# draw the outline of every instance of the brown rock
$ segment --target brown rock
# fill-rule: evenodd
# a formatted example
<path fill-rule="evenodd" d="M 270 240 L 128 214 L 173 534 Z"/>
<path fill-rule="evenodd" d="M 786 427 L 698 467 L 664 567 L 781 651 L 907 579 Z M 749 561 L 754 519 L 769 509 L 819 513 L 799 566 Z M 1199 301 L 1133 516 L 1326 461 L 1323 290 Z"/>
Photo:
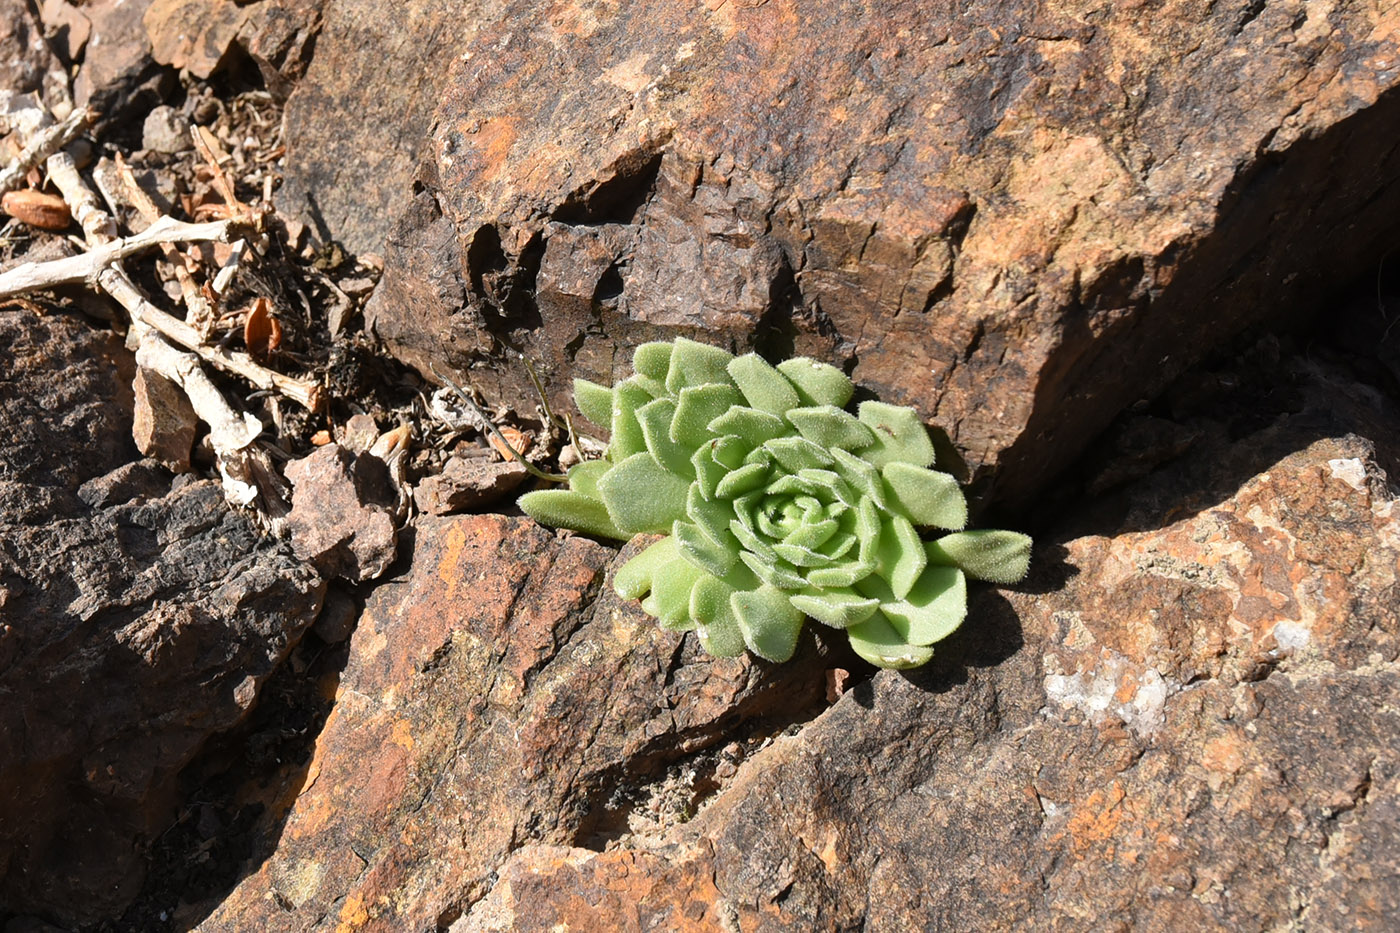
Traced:
<path fill-rule="evenodd" d="M 76 7 L 65 0 L 44 0 L 39 6 L 39 15 L 48 33 L 51 46 L 69 63 L 75 62 L 82 57 L 92 31 L 91 21 Z"/>
<path fill-rule="evenodd" d="M 38 914 L 68 929 L 114 916 L 136 895 L 147 869 L 143 850 L 177 819 L 180 773 L 209 738 L 245 717 L 264 683 L 315 616 L 324 583 L 283 548 L 269 546 L 249 520 L 227 508 L 216 482 L 171 483 L 169 474 L 148 460 L 139 463 L 130 439 L 132 362 L 117 337 L 60 312 L 44 316 L 3 309 L 0 319 L 0 420 L 8 432 L 0 450 L 0 900 L 6 910 Z"/>
<path fill-rule="evenodd" d="M 277 198 L 282 211 L 311 223 L 322 241 L 340 241 L 353 252 L 379 252 L 394 223 L 394 207 L 408 192 L 419 157 L 425 153 L 427 132 L 449 72 L 445 63 L 456 56 L 467 38 L 493 19 L 499 5 L 475 0 L 466 4 L 442 0 L 415 0 L 395 7 L 396 16 L 386 17 L 382 4 L 366 0 L 339 0 L 327 6 L 313 61 L 287 103 L 284 126 L 288 151 L 285 183 Z"/>
<path fill-rule="evenodd" d="M 529 474 L 525 467 L 515 461 L 503 462 L 480 457 L 452 457 L 445 464 L 441 473 L 425 478 L 415 489 L 415 500 L 420 510 L 429 514 L 440 515 L 474 509 L 496 502 L 520 486 Z"/>
<path fill-rule="evenodd" d="M 204 931 L 339 928 L 392 931 L 440 926 L 489 890 L 491 874 L 510 850 L 528 841 L 571 846 L 616 834 L 635 794 L 674 763 L 716 743 L 728 730 L 800 713 L 818 700 L 823 684 L 810 645 L 796 664 L 775 667 L 745 659 L 715 661 L 698 651 L 692 639 L 665 630 L 611 593 L 607 571 L 636 550 L 615 551 L 582 537 L 558 536 L 522 518 L 473 516 L 420 521 L 411 570 L 370 597 L 354 635 L 336 703 L 274 853 L 199 928 Z M 653 915 L 678 917 L 696 905 L 668 907 L 659 891 Z"/>
<path fill-rule="evenodd" d="M 132 435 L 137 447 L 144 456 L 153 458 L 173 472 L 182 473 L 190 470 L 190 457 L 198 426 L 198 419 L 185 393 L 164 377 L 144 368 L 138 368 L 133 384 L 135 401 L 132 426 Z"/>
<path fill-rule="evenodd" d="M 648 0 L 598 18 L 582 6 L 511 2 L 478 28 L 462 31 L 418 194 L 387 254 L 386 277 L 367 309 L 367 322 L 405 361 L 466 371 L 491 401 L 527 397 L 529 381 L 504 348 L 521 349 L 543 365 L 554 402 L 563 408 L 572 374 L 607 382 L 621 375 L 636 342 L 683 333 L 736 347 L 811 354 L 847 366 L 857 381 L 891 402 L 913 404 L 947 431 L 998 500 L 1024 500 L 1129 403 L 1154 394 L 1207 350 L 1247 325 L 1306 306 L 1323 285 L 1369 268 L 1390 241 L 1380 236 L 1400 209 L 1400 153 L 1389 144 L 1400 107 L 1396 14 L 1344 3 L 1325 14 L 1288 5 L 1242 8 L 1190 3 L 1091 11 L 1071 4 L 953 6 L 884 0 L 849 0 L 812 9 L 796 2 L 694 4 Z M 334 150 L 334 164 L 372 168 L 380 149 L 362 144 L 369 157 Z M 359 141 L 336 128 L 300 138 Z"/>
<path fill-rule="evenodd" d="M 1397 410 L 1339 372 L 1286 360 L 1274 380 L 1242 388 L 1191 423 L 1203 436 L 1189 458 L 1177 462 L 1080 520 L 1081 536 L 1043 540 L 1023 593 L 975 592 L 967 625 L 941 648 L 930 669 L 907 675 L 881 671 L 796 734 L 754 754 L 693 820 L 596 854 L 524 847 L 500 868 L 500 883 L 460 920 L 456 930 L 629 929 L 664 889 L 660 904 L 713 903 L 728 915 L 700 926 L 710 930 L 1111 929 L 1383 929 L 1400 908 L 1400 833 L 1395 819 L 1400 798 L 1400 610 L 1400 503 L 1384 472 L 1397 466 Z M 588 900 L 635 891 L 635 902 L 619 896 L 601 916 Z"/>
<path fill-rule="evenodd" d="M 399 498 L 385 461 L 367 452 L 355 453 L 335 443 L 319 448 L 306 457 L 288 464 L 284 473 L 293 486 L 292 509 L 285 526 L 294 552 L 329 576 L 338 576 L 355 583 L 376 578 L 393 562 L 397 552 L 397 523 L 395 516 Z"/>
<path fill-rule="evenodd" d="M 95 0 L 83 5 L 83 11 L 91 23 L 92 34 L 73 84 L 74 101 L 78 106 L 91 105 L 100 112 L 97 134 L 125 129 L 132 124 L 139 130 L 140 120 L 150 108 L 163 102 L 165 89 L 174 75 L 163 70 L 151 57 L 149 41 L 141 19 L 152 0 Z M 127 116 L 135 117 L 135 121 L 126 121 Z"/>
<path fill-rule="evenodd" d="M 22 94 L 42 89 L 45 74 L 56 64 L 42 37 L 42 29 L 31 13 L 29 5 L 23 0 L 0 0 L 0 89 Z"/>
<path fill-rule="evenodd" d="M 191 3 L 187 0 L 154 0 L 145 11 L 143 22 L 152 46 L 152 56 L 156 62 L 179 69 L 188 69 L 195 77 L 207 79 L 214 73 L 259 4 L 249 5 L 227 0 Z"/>

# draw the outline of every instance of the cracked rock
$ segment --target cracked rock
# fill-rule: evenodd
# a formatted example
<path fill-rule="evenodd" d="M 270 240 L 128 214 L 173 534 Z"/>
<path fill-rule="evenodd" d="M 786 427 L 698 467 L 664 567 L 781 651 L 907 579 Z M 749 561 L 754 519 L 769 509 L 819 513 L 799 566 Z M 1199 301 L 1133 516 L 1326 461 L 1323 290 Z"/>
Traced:
<path fill-rule="evenodd" d="M 293 484 L 292 509 L 285 524 L 295 553 L 328 575 L 359 582 L 376 578 L 393 562 L 397 552 L 397 526 L 398 492 L 385 461 L 368 452 L 355 453 L 339 444 L 329 444 L 286 466 L 285 476 Z"/>

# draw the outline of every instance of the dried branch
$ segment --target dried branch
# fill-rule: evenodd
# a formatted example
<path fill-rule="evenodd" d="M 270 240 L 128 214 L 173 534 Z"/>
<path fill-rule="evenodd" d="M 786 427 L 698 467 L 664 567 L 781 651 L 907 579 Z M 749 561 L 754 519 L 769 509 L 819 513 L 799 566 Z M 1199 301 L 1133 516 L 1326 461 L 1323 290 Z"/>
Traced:
<path fill-rule="evenodd" d="M 200 224 L 192 224 L 168 217 L 162 217 L 142 232 L 125 238 L 114 239 L 83 254 L 42 262 L 28 262 L 20 264 L 0 274 L 0 298 L 38 289 L 83 282 L 95 282 L 100 272 L 111 264 L 164 243 L 203 241 L 229 242 L 241 238 L 243 232 L 254 224 L 247 217 Z"/>
<path fill-rule="evenodd" d="M 64 120 L 36 133 L 27 146 L 0 173 L 0 193 L 19 187 L 28 171 L 78 137 L 96 118 L 97 112 L 90 108 L 75 110 Z"/>
<path fill-rule="evenodd" d="M 95 275 L 96 283 L 126 309 L 134 324 L 149 326 L 218 367 L 244 378 L 259 388 L 278 392 L 314 412 L 320 407 L 322 387 L 313 381 L 287 376 L 262 366 L 246 354 L 206 344 L 196 328 L 161 310 L 146 300 L 122 270 L 118 260 Z M 50 158 L 48 164 L 50 177 L 59 188 L 85 232 L 89 243 L 99 246 L 115 241 L 115 224 L 110 215 L 98 204 L 96 195 L 83 182 L 71 160 L 64 152 Z"/>

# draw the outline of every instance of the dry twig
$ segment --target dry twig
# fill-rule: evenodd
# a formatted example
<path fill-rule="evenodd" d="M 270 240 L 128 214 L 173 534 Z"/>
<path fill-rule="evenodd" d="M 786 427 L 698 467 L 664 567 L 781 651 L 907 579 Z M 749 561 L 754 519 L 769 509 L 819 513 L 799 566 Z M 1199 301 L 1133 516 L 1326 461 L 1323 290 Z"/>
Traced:
<path fill-rule="evenodd" d="M 37 133 L 15 159 L 0 172 L 0 192 L 8 191 L 20 185 L 29 170 L 78 137 L 96 118 L 96 112 L 88 107 L 74 111 L 64 120 Z"/>

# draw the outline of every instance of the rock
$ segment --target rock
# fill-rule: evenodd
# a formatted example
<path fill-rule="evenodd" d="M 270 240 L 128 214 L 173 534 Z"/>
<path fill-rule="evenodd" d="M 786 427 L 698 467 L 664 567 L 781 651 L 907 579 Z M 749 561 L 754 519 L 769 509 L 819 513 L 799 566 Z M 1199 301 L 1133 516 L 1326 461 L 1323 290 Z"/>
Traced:
<path fill-rule="evenodd" d="M 421 519 L 411 568 L 395 584 L 374 590 L 354 634 L 336 702 L 273 854 L 198 928 L 203 931 L 349 928 L 391 931 L 441 927 L 489 890 L 495 869 L 510 850 L 529 840 L 555 845 L 599 844 L 624 826 L 634 797 L 667 773 L 668 765 L 694 758 L 735 730 L 770 731 L 821 702 L 822 674 L 813 646 L 803 649 L 798 663 L 776 667 L 748 659 L 714 660 L 699 652 L 692 638 L 669 632 L 612 594 L 607 575 L 636 549 L 614 550 L 579 536 L 557 536 L 527 520 L 488 515 Z"/>
<path fill-rule="evenodd" d="M 397 552 L 397 520 L 398 495 L 385 461 L 367 452 L 355 453 L 339 444 L 329 444 L 286 466 L 285 476 L 293 484 L 292 510 L 285 525 L 295 553 L 328 575 L 356 582 L 377 578 L 393 561 Z"/>
<path fill-rule="evenodd" d="M 474 0 L 466 4 L 447 0 L 414 0 L 396 7 L 396 17 L 385 17 L 383 5 L 369 0 L 338 0 L 327 5 L 311 63 L 288 101 L 284 119 L 284 136 L 288 149 L 285 182 L 277 197 L 282 211 L 310 223 L 323 242 L 340 241 L 353 253 L 380 252 L 393 224 L 397 205 L 408 190 L 420 157 L 426 153 L 426 136 L 449 71 L 446 63 L 456 57 L 468 37 L 489 24 L 501 5 Z"/>
<path fill-rule="evenodd" d="M 163 105 L 153 108 L 147 115 L 143 124 L 142 147 L 156 152 L 173 154 L 182 152 L 193 148 L 188 120 L 177 109 Z"/>
<path fill-rule="evenodd" d="M 440 515 L 479 508 L 497 501 L 520 486 L 529 474 L 522 464 L 515 461 L 504 462 L 480 457 L 466 457 L 454 456 L 445 463 L 441 473 L 425 478 L 415 489 L 415 500 L 420 510 L 429 514 Z"/>
<path fill-rule="evenodd" d="M 230 0 L 154 0 L 142 18 L 150 40 L 154 59 L 161 64 L 187 70 L 199 78 L 208 78 L 231 61 L 230 50 L 235 49 L 253 59 L 269 92 L 284 100 L 294 80 L 304 72 L 311 44 L 321 27 L 320 15 L 327 0 L 263 0 L 253 3 Z"/>
<path fill-rule="evenodd" d="M 153 61 L 142 18 L 152 0 L 93 0 L 82 7 L 91 24 L 92 33 L 73 83 L 75 104 L 95 106 L 100 115 L 95 132 L 98 137 L 110 140 L 114 133 L 133 132 L 146 112 L 163 101 L 174 76 Z"/>
<path fill-rule="evenodd" d="M 812 11 L 788 2 L 744 4 L 650 0 L 598 18 L 581 5 L 548 6 L 513 0 L 461 33 L 419 185 L 386 254 L 386 276 L 366 309 L 367 324 L 406 362 L 468 372 L 491 403 L 529 397 L 529 382 L 508 347 L 542 365 L 555 406 L 566 407 L 571 375 L 609 382 L 622 375 L 635 343 L 680 334 L 777 355 L 808 354 L 845 366 L 857 382 L 893 404 L 912 404 L 948 432 L 993 501 L 1023 503 L 1128 404 L 1153 396 L 1203 354 L 1245 327 L 1308 307 L 1326 285 L 1375 266 L 1400 205 L 1400 154 L 1389 142 L 1400 108 L 1396 13 L 1343 4 L 1325 14 L 1289 4 L 1242 8 L 1176 2 L 1145 17 L 1137 6 L 1087 13 L 1077 7 L 982 3 L 967 8 L 880 0 L 849 0 Z M 371 171 L 382 149 L 341 126 L 298 129 L 302 147 L 328 141 L 327 163 Z"/>
<path fill-rule="evenodd" d="M 217 483 L 195 479 L 172 489 L 168 473 L 151 462 L 139 463 L 130 439 L 132 361 L 117 337 L 73 317 L 0 309 L 0 423 L 6 424 L 7 443 L 0 446 L 0 901 L 7 911 L 32 914 L 67 928 L 113 916 L 137 893 L 146 870 L 144 848 L 177 819 L 180 773 L 209 737 L 240 722 L 256 699 L 261 685 L 316 615 L 324 586 L 319 576 L 225 505 Z"/>
<path fill-rule="evenodd" d="M 153 0 L 144 13 L 143 22 L 152 46 L 152 56 L 156 62 L 178 69 L 186 69 L 197 78 L 207 79 L 219 68 L 227 53 L 256 9 L 264 4 L 242 4 L 227 0 L 204 2 L 184 0 Z"/>
<path fill-rule="evenodd" d="M 149 369 L 138 367 L 133 386 L 135 396 L 132 429 L 132 436 L 141 453 L 158 461 L 173 472 L 182 473 L 189 470 L 191 452 L 198 427 L 198 419 L 186 395 L 173 383 Z"/>
<path fill-rule="evenodd" d="M 28 4 L 22 0 L 0 0 L 0 90 L 23 94 L 43 89 L 44 77 L 55 65 L 54 59 L 43 39 L 40 24 L 33 18 Z"/>
<path fill-rule="evenodd" d="M 359 610 L 354 601 L 349 595 L 338 589 L 329 589 L 320 613 L 313 627 L 315 634 L 328 644 L 338 644 L 350 637 L 358 620 Z"/>
<path fill-rule="evenodd" d="M 906 675 L 879 671 L 797 732 L 752 755 L 691 820 L 616 841 L 606 852 L 523 845 L 498 870 L 499 883 L 457 921 L 454 932 L 616 928 L 634 917 L 670 928 L 831 931 L 964 928 L 995 929 L 1380 929 L 1399 911 L 1400 731 L 1400 501 L 1386 473 L 1400 467 L 1397 408 L 1337 369 L 1285 357 L 1277 373 L 1239 386 L 1187 420 L 1201 436 L 1191 453 L 1072 521 L 1078 530 L 1042 538 L 1022 592 L 976 591 L 967 622 L 925 670 Z"/>
<path fill-rule="evenodd" d="M 48 35 L 50 46 L 56 50 L 66 63 L 73 63 L 82 57 L 92 31 L 91 21 L 76 7 L 65 0 L 44 0 L 39 6 L 39 15 Z"/>

